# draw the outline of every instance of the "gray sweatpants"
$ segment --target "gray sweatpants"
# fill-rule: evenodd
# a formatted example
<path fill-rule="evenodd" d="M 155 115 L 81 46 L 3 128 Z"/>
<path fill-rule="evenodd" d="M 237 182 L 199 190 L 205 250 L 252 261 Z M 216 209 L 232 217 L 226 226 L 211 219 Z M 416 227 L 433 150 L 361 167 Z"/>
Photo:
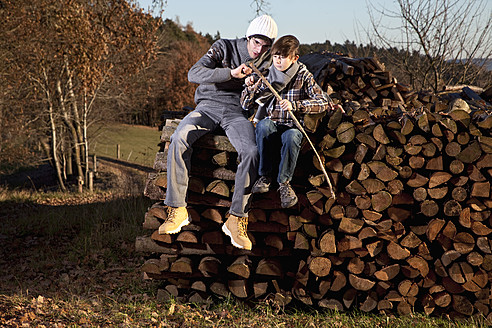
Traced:
<path fill-rule="evenodd" d="M 213 130 L 218 126 L 222 127 L 231 143 L 238 153 L 239 164 L 235 176 L 235 184 L 230 213 L 240 217 L 247 217 L 248 213 L 251 195 L 251 189 L 257 177 L 257 169 L 259 157 L 255 139 L 254 125 L 244 116 L 242 108 L 238 107 L 234 108 L 201 103 L 197 108 L 186 116 L 180 123 L 171 137 L 171 142 L 169 146 L 167 160 L 167 188 L 165 204 L 174 207 L 186 206 L 186 198 L 191 164 L 192 146 L 195 141 L 205 134 Z"/>

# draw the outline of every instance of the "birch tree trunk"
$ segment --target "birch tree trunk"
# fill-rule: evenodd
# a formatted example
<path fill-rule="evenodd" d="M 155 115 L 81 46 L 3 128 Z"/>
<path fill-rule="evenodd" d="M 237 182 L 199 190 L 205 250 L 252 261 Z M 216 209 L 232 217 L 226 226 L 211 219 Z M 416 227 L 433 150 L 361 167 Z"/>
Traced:
<path fill-rule="evenodd" d="M 51 96 L 48 88 L 45 88 L 45 92 L 48 104 L 48 108 L 49 118 L 51 133 L 51 154 L 55 168 L 57 177 L 60 187 L 63 191 L 67 191 L 64 182 L 61 169 L 60 160 L 58 157 L 57 148 L 57 135 L 56 128 L 57 126 L 55 122 L 54 111 L 51 99 Z M 47 85 L 48 78 L 45 71 L 44 76 L 46 84 Z"/>

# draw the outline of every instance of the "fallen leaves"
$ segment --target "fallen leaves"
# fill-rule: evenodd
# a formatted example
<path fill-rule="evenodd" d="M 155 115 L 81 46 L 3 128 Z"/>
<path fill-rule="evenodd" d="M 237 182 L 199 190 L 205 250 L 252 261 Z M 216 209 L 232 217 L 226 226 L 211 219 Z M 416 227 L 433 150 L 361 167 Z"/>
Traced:
<path fill-rule="evenodd" d="M 171 303 L 171 304 L 167 312 L 167 316 L 173 315 L 175 310 L 175 303 Z"/>

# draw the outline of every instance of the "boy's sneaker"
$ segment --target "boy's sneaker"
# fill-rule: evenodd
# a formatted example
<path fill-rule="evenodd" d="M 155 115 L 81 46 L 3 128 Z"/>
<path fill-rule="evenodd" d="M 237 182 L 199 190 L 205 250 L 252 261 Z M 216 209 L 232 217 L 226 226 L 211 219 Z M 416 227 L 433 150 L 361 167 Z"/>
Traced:
<path fill-rule="evenodd" d="M 167 217 L 164 223 L 159 227 L 158 232 L 160 234 L 174 234 L 179 232 L 183 226 L 185 226 L 192 222 L 188 214 L 186 207 L 168 207 Z"/>
<path fill-rule="evenodd" d="M 271 183 L 271 178 L 266 176 L 261 176 L 255 183 L 252 189 L 252 193 L 265 193 L 269 191 Z"/>
<path fill-rule="evenodd" d="M 248 218 L 246 217 L 239 217 L 231 214 L 225 223 L 223 224 L 222 229 L 225 234 L 231 238 L 231 241 L 234 246 L 241 249 L 252 250 L 252 243 L 249 238 L 247 234 L 247 230 Z"/>
<path fill-rule="evenodd" d="M 280 194 L 280 196 L 281 204 L 282 208 L 288 208 L 293 206 L 298 202 L 298 198 L 296 195 L 289 182 L 285 182 L 287 183 L 280 183 L 279 186 L 278 190 Z"/>

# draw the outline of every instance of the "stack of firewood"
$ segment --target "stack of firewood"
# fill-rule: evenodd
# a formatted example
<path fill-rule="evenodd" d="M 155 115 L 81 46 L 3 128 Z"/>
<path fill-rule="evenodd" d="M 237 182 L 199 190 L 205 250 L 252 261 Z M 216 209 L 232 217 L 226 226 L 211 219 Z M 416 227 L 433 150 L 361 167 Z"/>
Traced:
<path fill-rule="evenodd" d="M 468 109 L 456 108 L 455 103 L 436 98 L 424 103 L 409 90 L 398 85 L 376 60 L 335 56 L 314 60 L 314 55 L 306 63 L 324 89 L 345 107 L 346 114 L 340 111 L 307 117 L 305 123 L 311 138 L 322 158 L 336 193 L 336 199 L 331 199 L 327 183 L 313 152 L 307 144 L 302 148 L 293 182 L 300 201 L 294 208 L 281 209 L 276 191 L 254 196 L 249 218 L 248 232 L 253 243 L 253 251 L 245 251 L 234 248 L 220 230 L 232 196 L 237 155 L 223 133 L 208 134 L 194 144 L 188 202 L 193 222 L 176 235 L 159 235 L 157 229 L 167 216 L 161 201 L 165 198 L 166 180 L 166 147 L 178 121 L 168 121 L 162 132 L 160 150 L 157 154 L 153 172 L 148 178 L 145 195 L 157 201 L 146 213 L 143 226 L 151 231 L 150 235 L 137 238 L 136 248 L 149 256 L 142 268 L 146 276 L 166 282 L 160 294 L 195 302 L 206 301 L 210 295 L 226 296 L 231 294 L 241 299 L 272 299 L 283 306 L 293 300 L 341 311 L 356 308 L 363 311 L 395 312 L 401 314 L 419 311 L 429 314 L 459 316 L 483 315 L 492 321 L 492 239 L 492 198 L 490 181 L 492 176 L 492 147 L 490 106 L 484 100 L 466 98 Z"/>

